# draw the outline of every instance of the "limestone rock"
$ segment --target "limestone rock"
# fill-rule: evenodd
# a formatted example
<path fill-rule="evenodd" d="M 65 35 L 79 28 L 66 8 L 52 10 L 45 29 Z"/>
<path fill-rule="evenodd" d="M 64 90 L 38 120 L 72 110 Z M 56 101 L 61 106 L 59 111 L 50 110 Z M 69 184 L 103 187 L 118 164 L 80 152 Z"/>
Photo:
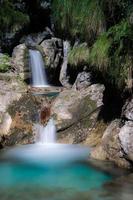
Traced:
<path fill-rule="evenodd" d="M 121 130 L 119 126 L 120 122 L 119 118 L 117 121 L 117 119 L 113 121 L 112 121 L 105 131 L 102 138 L 101 143 L 101 145 L 103 149 L 106 153 L 106 159 L 107 159 L 116 163 L 119 167 L 128 168 L 130 167 L 130 163 L 128 162 L 124 156 L 124 154 L 122 150 L 119 138 L 120 129 Z"/>
<path fill-rule="evenodd" d="M 20 80 L 12 73 L 3 73 L 5 74 L 0 74 L 0 112 L 6 112 L 6 111 L 8 107 L 13 101 L 18 100 L 19 100 L 22 95 L 22 93 L 26 92 L 27 90 L 27 88 L 25 84 Z"/>
<path fill-rule="evenodd" d="M 65 129 L 76 123 L 84 118 L 85 118 L 90 115 L 95 111 L 98 110 L 103 103 L 102 102 L 104 87 L 104 86 L 96 84 L 89 87 L 85 90 L 83 92 L 72 90 L 74 89 L 68 90 L 67 89 L 60 93 L 60 94 L 55 100 L 51 109 L 52 109 L 52 114 L 55 119 L 58 130 Z M 94 117 L 93 118 L 97 119 L 97 114 L 92 116 Z"/>
<path fill-rule="evenodd" d="M 41 43 L 41 47 L 42 47 L 45 58 L 45 62 L 46 66 L 50 67 L 51 68 L 57 68 L 59 64 L 62 59 L 62 54 L 63 44 L 61 39 L 56 38 L 52 38 L 50 39 L 45 40 Z"/>
<path fill-rule="evenodd" d="M 14 48 L 12 55 L 11 64 L 12 69 L 15 71 L 16 75 L 17 73 L 23 80 L 25 77 L 25 71 L 26 71 L 24 59 L 25 59 L 25 54 L 26 48 L 25 44 L 21 44 L 17 46 Z"/>
<path fill-rule="evenodd" d="M 125 124 L 121 129 L 119 133 L 119 137 L 122 149 L 123 149 L 126 156 L 129 160 L 133 161 L 133 122 L 126 122 Z"/>
<path fill-rule="evenodd" d="M 20 43 L 22 43 L 20 44 L 25 43 L 25 45 L 29 48 L 36 48 L 36 46 L 43 42 L 43 41 L 52 37 L 53 35 L 53 34 L 49 28 L 46 28 L 45 31 L 37 33 L 30 34 L 21 38 Z"/>
<path fill-rule="evenodd" d="M 73 86 L 73 89 L 79 90 L 84 89 L 91 85 L 92 84 L 91 79 L 91 73 L 89 72 L 84 71 L 80 73 L 79 73 Z"/>
<path fill-rule="evenodd" d="M 91 100 L 95 102 L 96 102 L 98 108 L 99 107 L 103 105 L 103 93 L 105 89 L 105 86 L 101 84 L 92 84 L 92 85 L 85 89 L 86 90 L 81 91 L 83 96 L 85 95 L 86 97 L 87 93 L 89 95 Z"/>
<path fill-rule="evenodd" d="M 59 79 L 61 84 L 62 84 L 62 86 L 68 89 L 71 88 L 71 84 L 69 82 L 69 77 L 67 73 L 68 69 L 68 53 L 70 49 L 70 42 L 68 41 L 64 41 L 63 44 L 63 56 L 64 56 L 63 58 L 63 62 L 61 67 Z"/>
<path fill-rule="evenodd" d="M 103 160 L 103 161 L 107 159 L 107 153 L 104 149 L 102 145 L 100 145 L 95 148 L 91 150 L 91 158 L 93 158 L 99 160 Z"/>
<path fill-rule="evenodd" d="M 0 116 L 1 120 L 0 125 L 0 136 L 3 136 L 8 135 L 9 132 L 11 127 L 12 122 L 12 118 L 11 117 L 9 114 L 10 113 L 1 113 Z"/>
<path fill-rule="evenodd" d="M 127 100 L 127 101 L 123 107 L 122 110 L 122 117 L 127 118 L 125 119 L 133 121 L 133 99 L 129 100 L 131 101 Z"/>

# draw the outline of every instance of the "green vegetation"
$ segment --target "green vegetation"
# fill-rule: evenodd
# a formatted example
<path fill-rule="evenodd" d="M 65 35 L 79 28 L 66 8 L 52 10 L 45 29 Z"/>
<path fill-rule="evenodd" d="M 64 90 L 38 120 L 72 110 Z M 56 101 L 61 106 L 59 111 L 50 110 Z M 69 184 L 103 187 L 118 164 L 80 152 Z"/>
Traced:
<path fill-rule="evenodd" d="M 10 57 L 9 56 L 4 54 L 0 54 L 0 72 L 5 72 L 9 70 L 10 66 Z"/>
<path fill-rule="evenodd" d="M 57 31 L 64 33 L 64 34 L 72 37 L 73 38 L 78 36 L 79 34 L 82 39 L 90 40 L 91 38 L 95 38 L 96 35 L 98 35 L 104 31 L 105 31 L 105 21 L 104 14 L 101 8 L 102 4 L 101 6 L 100 0 L 99 1 L 95 0 L 83 0 L 85 1 L 77 0 L 53 0 L 52 9 L 53 7 L 53 14 Z"/>
<path fill-rule="evenodd" d="M 29 22 L 29 17 L 25 14 L 20 11 L 16 10 L 14 5 L 14 1 L 12 0 L 5 0 L 0 2 L 0 36 L 2 36 L 6 32 L 10 31 L 10 32 L 12 31 L 13 32 L 17 30 Z"/>
<path fill-rule="evenodd" d="M 90 51 L 86 43 L 82 43 L 82 44 L 75 46 L 71 49 L 68 56 L 69 64 L 75 67 L 79 67 L 78 66 L 86 63 L 87 65 Z"/>
<path fill-rule="evenodd" d="M 128 86 L 129 72 L 130 74 L 130 79 L 132 74 L 133 60 L 133 21 L 131 16 L 133 15 L 133 1 L 129 0 L 86 0 L 82 1 L 78 0 L 53 0 L 53 15 L 55 20 L 56 28 L 59 34 L 61 34 L 69 39 L 74 42 L 77 38 L 81 42 L 79 45 L 73 46 L 69 53 L 69 64 L 73 67 L 77 67 L 82 65 L 86 65 L 94 71 L 100 71 L 103 76 L 107 82 L 113 84 L 119 88 L 124 88 L 122 87 Z"/>

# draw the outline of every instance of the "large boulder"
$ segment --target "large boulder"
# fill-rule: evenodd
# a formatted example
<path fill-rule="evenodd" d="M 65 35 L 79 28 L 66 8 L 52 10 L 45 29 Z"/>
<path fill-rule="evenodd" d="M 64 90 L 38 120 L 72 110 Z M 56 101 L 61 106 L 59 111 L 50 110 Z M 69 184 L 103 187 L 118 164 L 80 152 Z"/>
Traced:
<path fill-rule="evenodd" d="M 124 126 L 121 129 L 119 133 L 119 136 L 121 147 L 123 150 L 125 154 L 125 157 L 129 160 L 133 162 L 133 122 L 128 122 L 130 121 L 126 122 Z"/>
<path fill-rule="evenodd" d="M 133 121 L 133 97 L 131 100 L 127 100 L 125 104 L 122 109 L 122 117 L 128 120 L 129 120 Z"/>
<path fill-rule="evenodd" d="M 107 128 L 103 134 L 103 136 L 99 145 L 95 147 L 92 151 L 91 156 L 96 159 L 103 160 L 108 160 L 112 161 L 118 165 L 120 167 L 126 168 L 130 168 L 130 162 L 128 162 L 122 149 L 120 140 L 119 135 L 121 131 L 120 125 L 120 121 L 121 120 L 117 119 L 113 121 L 112 121 Z"/>
<path fill-rule="evenodd" d="M 10 132 L 13 121 L 12 115 L 11 114 L 8 109 L 15 101 L 19 101 L 20 98 L 21 100 L 22 95 L 27 92 L 27 88 L 25 84 L 20 80 L 19 80 L 17 76 L 16 76 L 12 73 L 3 73 L 5 74 L 0 74 L 0 145 L 4 146 L 3 145 L 3 140 L 4 142 L 6 137 L 7 138 L 10 136 L 11 132 Z"/>
<path fill-rule="evenodd" d="M 13 69 L 15 73 L 21 77 L 21 79 L 25 79 L 25 72 L 27 71 L 28 65 L 26 68 L 25 64 L 25 60 L 26 54 L 25 56 L 26 52 L 26 46 L 25 44 L 21 44 L 17 46 L 16 46 L 13 51 L 12 56 L 11 63 L 12 71 Z"/>
<path fill-rule="evenodd" d="M 99 112 L 100 109 L 103 104 L 102 101 L 103 96 L 104 86 L 99 84 L 95 84 L 87 88 L 81 92 L 82 91 L 76 91 L 72 89 L 71 90 L 67 90 L 67 89 L 60 93 L 58 97 L 55 100 L 52 106 L 51 111 L 56 123 L 57 129 L 60 133 L 58 134 L 60 139 L 60 137 L 69 143 L 78 143 L 86 139 L 87 131 L 91 126 L 93 126 L 97 119 Z"/>
<path fill-rule="evenodd" d="M 70 42 L 68 41 L 64 41 L 63 44 L 63 61 L 60 72 L 59 80 L 63 87 L 68 88 L 66 89 L 70 89 L 72 87 L 70 83 L 69 82 L 70 77 L 68 75 L 68 53 L 70 49 Z"/>
<path fill-rule="evenodd" d="M 0 112 L 6 112 L 7 109 L 10 104 L 12 104 L 12 102 L 20 99 L 23 93 L 27 92 L 27 88 L 26 84 L 25 84 L 16 76 L 12 73 L 0 73 Z"/>
<path fill-rule="evenodd" d="M 45 40 L 41 43 L 41 47 L 42 47 L 45 59 L 45 62 L 46 66 L 51 67 L 49 68 L 54 68 L 54 69 L 58 67 L 62 59 L 62 55 L 63 43 L 61 39 L 57 38 L 53 38 Z"/>
<path fill-rule="evenodd" d="M 1 141 L 1 136 L 3 136 L 8 135 L 11 127 L 12 121 L 12 119 L 10 115 L 8 114 L 10 113 L 5 112 L 7 113 L 2 113 L 1 111 L 0 116 L 0 139 Z"/>
<path fill-rule="evenodd" d="M 79 90 L 84 89 L 91 85 L 92 83 L 92 76 L 90 72 L 82 71 L 84 72 L 79 73 L 73 86 L 73 89 Z"/>

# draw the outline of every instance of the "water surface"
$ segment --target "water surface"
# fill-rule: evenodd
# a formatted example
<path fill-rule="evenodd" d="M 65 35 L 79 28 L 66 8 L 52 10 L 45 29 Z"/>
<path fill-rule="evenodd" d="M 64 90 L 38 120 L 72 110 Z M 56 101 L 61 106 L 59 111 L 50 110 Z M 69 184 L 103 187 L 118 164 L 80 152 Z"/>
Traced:
<path fill-rule="evenodd" d="M 112 176 L 106 172 L 100 171 L 84 163 L 73 163 L 66 165 L 60 166 L 51 166 L 43 165 L 37 166 L 33 165 L 7 162 L 2 161 L 0 165 L 0 199 L 3 200 L 9 200 L 7 199 L 14 200 L 45 200 L 43 199 L 50 200 L 73 200 L 80 199 L 84 200 L 90 197 L 87 195 L 90 195 L 92 190 L 101 188 L 103 184 L 111 180 L 112 180 Z"/>

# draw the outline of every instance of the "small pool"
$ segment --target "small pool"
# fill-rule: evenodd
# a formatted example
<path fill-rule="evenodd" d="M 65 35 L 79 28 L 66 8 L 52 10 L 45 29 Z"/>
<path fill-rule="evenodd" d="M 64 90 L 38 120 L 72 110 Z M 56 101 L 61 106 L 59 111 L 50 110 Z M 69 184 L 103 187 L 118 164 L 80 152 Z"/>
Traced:
<path fill-rule="evenodd" d="M 112 180 L 112 176 L 109 174 L 92 167 L 85 163 L 76 162 L 67 164 L 62 166 L 36 165 L 19 163 L 15 162 L 1 161 L 0 166 L 0 200 L 79 200 L 90 200 L 94 197 L 89 198 L 93 190 L 101 188 L 103 184 L 108 182 L 108 181 Z"/>

